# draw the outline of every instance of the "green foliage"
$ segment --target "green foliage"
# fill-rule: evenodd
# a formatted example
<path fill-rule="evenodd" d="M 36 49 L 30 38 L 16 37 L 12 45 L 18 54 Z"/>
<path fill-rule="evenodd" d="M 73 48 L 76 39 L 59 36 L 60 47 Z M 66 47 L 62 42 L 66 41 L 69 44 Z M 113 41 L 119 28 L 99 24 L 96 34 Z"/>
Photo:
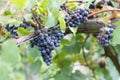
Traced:
<path fill-rule="evenodd" d="M 72 71 L 71 67 L 66 67 L 62 68 L 60 71 L 59 70 L 55 76 L 55 80 L 84 80 L 88 79 L 91 80 L 89 76 L 85 75 L 79 71 L 78 70 L 74 72 L 76 73 L 72 73 L 71 69 Z"/>
<path fill-rule="evenodd" d="M 103 47 L 97 42 L 96 37 L 90 34 L 88 38 L 86 39 L 87 34 L 82 34 L 77 33 L 79 27 L 73 28 L 66 26 L 66 23 L 64 19 L 66 13 L 63 11 L 59 11 L 60 5 L 61 5 L 67 1 L 68 0 L 15 0 L 10 0 L 11 3 L 15 5 L 13 9 L 9 9 L 4 11 L 2 17 L 0 14 L 0 23 L 4 25 L 8 23 L 17 25 L 17 24 L 21 23 L 21 20 L 23 20 L 23 16 L 27 21 L 31 20 L 32 14 L 32 9 L 34 10 L 35 8 L 35 14 L 40 15 L 42 22 L 43 20 L 42 25 L 49 28 L 50 27 L 54 26 L 59 23 L 59 25 L 58 25 L 63 33 L 69 28 L 72 33 L 69 34 L 65 36 L 65 38 L 61 40 L 61 44 L 59 48 L 58 46 L 53 52 L 53 58 L 52 63 L 49 67 L 44 63 L 41 57 L 41 54 L 36 46 L 34 48 L 30 48 L 29 42 L 24 43 L 23 45 L 17 46 L 15 45 L 16 40 L 10 39 L 2 43 L 0 43 L 0 80 L 25 80 L 27 76 L 29 77 L 34 76 L 35 78 L 36 74 L 39 78 L 38 80 L 95 80 L 93 79 L 100 80 L 116 80 L 119 78 L 119 74 L 117 70 L 112 62 L 109 58 L 106 58 L 107 66 L 104 67 L 106 68 L 101 68 L 98 63 L 101 58 L 103 57 L 105 52 Z M 120 64 L 120 22 L 119 20 L 118 24 L 113 33 L 113 39 L 111 40 L 111 44 L 114 48 L 115 49 L 111 48 L 111 51 L 114 52 L 116 51 L 118 54 L 118 60 Z M 23 28 L 19 28 L 17 32 L 21 36 L 25 36 L 34 32 L 33 28 L 29 28 L 25 29 Z M 79 7 L 80 3 L 77 3 L 72 2 L 68 3 L 68 6 L 71 11 L 75 10 Z M 76 61 L 77 62 L 81 64 L 75 69 L 75 72 L 73 72 L 75 65 Z M 84 2 L 88 1 L 87 6 L 94 0 L 85 0 L 82 2 Z M 1 40 L 5 39 L 3 35 L 2 38 L 0 34 L 0 41 Z M 5 37 L 10 35 L 6 32 Z M 86 66 L 89 70 L 84 69 Z M 5 0 L 1 0 L 1 3 L 5 2 L 3 1 Z M 97 0 L 98 3 L 101 0 Z M 3 6 L 0 6 L 1 10 Z M 87 65 L 86 61 L 87 59 L 88 63 Z M 25 72 L 27 68 L 28 72 Z M 83 50 L 84 48 L 84 52 L 83 54 Z M 106 18 L 107 20 L 107 17 L 103 17 Z M 89 73 L 84 73 L 87 72 Z"/>
<path fill-rule="evenodd" d="M 113 44 L 115 46 L 118 44 L 120 44 L 120 40 L 119 42 L 120 38 L 119 36 L 120 32 L 120 21 L 118 25 L 116 28 L 113 33 L 112 45 Z"/>
<path fill-rule="evenodd" d="M 71 54 L 80 53 L 81 47 L 81 45 L 82 43 L 74 41 L 73 39 L 70 44 L 63 47 L 63 52 L 64 50 L 67 54 Z"/>
<path fill-rule="evenodd" d="M 1 58 L 5 61 L 9 63 L 14 65 L 15 64 L 18 62 L 19 56 L 19 50 L 15 43 L 11 40 L 8 40 L 8 41 L 2 44 L 2 49 Z M 15 55 L 14 56 L 14 54 L 15 54 Z"/>
<path fill-rule="evenodd" d="M 36 61 L 31 64 L 30 65 L 30 73 L 33 74 L 37 74 L 40 70 L 42 64 L 40 60 L 38 60 Z"/>
<path fill-rule="evenodd" d="M 51 27 L 55 25 L 56 24 L 56 20 L 53 14 L 54 13 L 49 10 L 48 11 L 48 15 L 46 19 L 46 26 Z"/>
<path fill-rule="evenodd" d="M 21 0 L 23 1 L 19 0 L 10 0 L 13 4 L 19 8 L 25 7 L 23 6 L 25 5 L 27 0 Z"/>
<path fill-rule="evenodd" d="M 60 28 L 63 33 L 65 32 L 66 28 L 66 24 L 64 19 L 65 17 L 64 13 L 60 12 L 59 19 L 58 17 L 60 24 Z"/>
<path fill-rule="evenodd" d="M 74 28 L 70 27 L 69 28 L 73 33 L 75 37 L 78 27 Z"/>

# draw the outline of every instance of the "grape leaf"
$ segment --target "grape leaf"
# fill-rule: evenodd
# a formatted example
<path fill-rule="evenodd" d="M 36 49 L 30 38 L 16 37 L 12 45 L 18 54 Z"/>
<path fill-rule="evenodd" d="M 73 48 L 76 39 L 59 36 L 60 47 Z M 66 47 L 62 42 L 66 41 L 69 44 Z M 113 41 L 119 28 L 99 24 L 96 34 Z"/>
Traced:
<path fill-rule="evenodd" d="M 59 17 L 60 25 L 61 31 L 64 33 L 66 29 L 66 24 L 63 18 L 61 17 Z"/>
<path fill-rule="evenodd" d="M 27 0 L 10 0 L 13 4 L 19 8 L 20 8 L 24 7 Z"/>
<path fill-rule="evenodd" d="M 114 65 L 110 59 L 108 58 L 106 59 L 109 66 L 108 65 L 107 69 L 109 72 L 109 74 L 112 78 L 112 80 L 118 80 L 119 76 L 120 76 Z M 110 80 L 109 78 L 108 80 Z M 107 75 L 106 74 L 106 76 L 107 76 Z"/>
<path fill-rule="evenodd" d="M 112 44 L 112 45 L 117 46 L 115 45 L 120 44 L 120 26 L 116 27 L 116 28 L 113 33 Z"/>
<path fill-rule="evenodd" d="M 55 80 L 71 80 L 70 76 L 71 70 L 71 68 L 69 67 L 65 67 L 63 68 L 59 71 L 57 73 L 55 76 Z"/>
<path fill-rule="evenodd" d="M 48 11 L 48 15 L 46 19 L 46 25 L 47 27 L 51 27 L 55 25 L 56 24 L 56 20 L 53 14 L 49 9 Z"/>
<path fill-rule="evenodd" d="M 74 36 L 75 36 L 78 29 L 78 27 L 72 28 L 74 27 L 69 27 L 69 29 L 73 32 Z"/>
<path fill-rule="evenodd" d="M 69 54 L 79 53 L 81 49 L 81 43 L 80 42 L 72 41 L 69 45 L 65 45 L 63 48 L 63 52 L 64 51 Z"/>
<path fill-rule="evenodd" d="M 69 67 L 65 67 L 63 68 L 59 71 L 57 73 L 55 76 L 55 80 L 87 80 L 87 79 L 91 80 L 90 77 L 83 74 L 79 71 L 78 70 L 74 73 L 73 74 L 71 70 L 73 70 Z"/>
<path fill-rule="evenodd" d="M 36 74 L 40 71 L 42 63 L 40 63 L 42 62 L 38 60 L 30 64 L 30 73 L 32 74 Z"/>
<path fill-rule="evenodd" d="M 88 80 L 86 79 L 92 80 L 88 77 L 90 76 L 87 76 L 81 73 L 81 72 L 77 70 L 75 73 L 72 73 L 72 80 Z"/>
<path fill-rule="evenodd" d="M 18 59 L 19 55 L 19 50 L 15 43 L 11 40 L 9 40 L 5 42 L 2 44 L 2 56 L 1 54 L 2 59 L 9 63 L 13 64 L 17 63 L 19 58 Z"/>

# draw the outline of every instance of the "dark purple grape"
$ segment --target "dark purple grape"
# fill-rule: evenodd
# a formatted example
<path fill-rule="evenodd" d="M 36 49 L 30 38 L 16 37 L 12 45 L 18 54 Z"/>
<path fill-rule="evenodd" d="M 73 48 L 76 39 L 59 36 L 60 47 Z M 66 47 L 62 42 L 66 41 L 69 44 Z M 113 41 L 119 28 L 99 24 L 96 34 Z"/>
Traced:
<path fill-rule="evenodd" d="M 89 9 L 95 9 L 96 7 L 94 3 L 92 3 L 89 5 Z"/>
<path fill-rule="evenodd" d="M 64 4 L 60 6 L 60 11 L 63 10 L 67 12 L 69 15 L 70 13 L 70 11 L 67 4 L 65 2 Z"/>
<path fill-rule="evenodd" d="M 108 28 L 100 28 L 100 32 L 97 37 L 102 46 L 109 46 L 110 40 L 112 38 L 112 34 L 114 29 L 113 28 L 109 28 L 109 25 Z"/>
<path fill-rule="evenodd" d="M 7 24 L 6 27 L 5 27 L 8 32 L 10 32 L 11 37 L 14 38 L 18 37 L 18 35 L 16 31 L 18 28 L 19 27 L 15 25 L 9 26 L 11 25 Z"/>
<path fill-rule="evenodd" d="M 112 26 L 112 24 L 108 24 L 108 27 L 111 28 Z"/>

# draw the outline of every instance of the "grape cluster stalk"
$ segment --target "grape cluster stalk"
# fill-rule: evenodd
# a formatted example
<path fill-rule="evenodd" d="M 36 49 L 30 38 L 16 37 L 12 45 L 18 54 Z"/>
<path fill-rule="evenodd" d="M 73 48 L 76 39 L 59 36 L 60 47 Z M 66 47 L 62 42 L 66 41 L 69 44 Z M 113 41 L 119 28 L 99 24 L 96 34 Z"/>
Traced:
<path fill-rule="evenodd" d="M 44 28 L 37 31 L 38 32 L 38 36 L 30 40 L 31 47 L 34 47 L 35 44 L 37 46 L 39 51 L 41 52 L 41 56 L 42 56 L 44 62 L 48 65 L 50 65 L 52 62 L 52 52 L 55 48 L 56 47 L 60 46 L 60 41 L 64 36 L 64 35 L 60 30 L 60 29 L 54 26 L 55 27 L 52 27 L 48 29 L 44 29 Z"/>
<path fill-rule="evenodd" d="M 111 26 L 113 25 L 109 24 L 108 23 L 108 27 L 101 28 L 100 31 L 100 32 L 97 37 L 102 46 L 109 46 L 110 43 L 110 39 L 114 36 L 112 34 L 114 30 Z"/>

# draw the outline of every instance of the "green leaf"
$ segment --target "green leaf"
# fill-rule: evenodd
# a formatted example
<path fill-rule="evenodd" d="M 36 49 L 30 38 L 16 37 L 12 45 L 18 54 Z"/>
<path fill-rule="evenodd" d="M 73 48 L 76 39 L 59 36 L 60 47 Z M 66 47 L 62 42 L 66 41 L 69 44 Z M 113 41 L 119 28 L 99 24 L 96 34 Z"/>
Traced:
<path fill-rule="evenodd" d="M 63 68 L 67 66 L 70 66 L 72 62 L 72 59 L 68 57 L 66 57 L 67 55 L 63 53 L 59 53 L 61 54 L 57 55 L 53 58 L 53 62 L 57 63 L 57 64 L 59 68 Z"/>
<path fill-rule="evenodd" d="M 75 10 L 77 7 L 77 5 L 73 2 L 69 3 L 68 4 L 68 8 L 69 6 L 70 10 Z"/>
<path fill-rule="evenodd" d="M 27 0 L 26 7 L 25 5 L 26 9 L 26 10 L 30 11 L 33 6 L 35 5 L 37 0 Z M 40 1 L 41 0 L 39 0 L 39 1 Z"/>
<path fill-rule="evenodd" d="M 38 51 L 38 48 L 36 46 L 32 48 L 29 47 L 29 52 L 31 56 L 35 58 L 40 56 L 40 51 Z"/>
<path fill-rule="evenodd" d="M 101 80 L 112 80 L 112 79 L 107 69 L 103 68 L 101 68 L 97 67 L 95 70 L 95 74 L 98 75 L 98 79 Z M 114 79 L 113 78 L 113 80 L 114 80 Z"/>
<path fill-rule="evenodd" d="M 55 25 L 56 24 L 56 20 L 52 12 L 48 10 L 48 15 L 46 19 L 46 25 L 47 27 L 51 27 Z"/>
<path fill-rule="evenodd" d="M 23 28 L 18 28 L 18 34 L 23 36 L 26 35 L 30 34 L 32 32 L 30 32 Z"/>
<path fill-rule="evenodd" d="M 55 80 L 71 80 L 70 75 L 72 69 L 69 67 L 65 67 L 63 68 L 59 71 L 57 73 L 55 76 Z"/>
<path fill-rule="evenodd" d="M 30 64 L 30 73 L 32 74 L 36 74 L 40 71 L 41 67 L 42 64 L 40 60 L 38 60 Z"/>
<path fill-rule="evenodd" d="M 73 39 L 69 45 L 65 45 L 63 48 L 63 52 L 64 51 L 69 54 L 80 53 L 80 52 L 82 45 L 81 46 L 82 43 L 74 41 Z"/>
<path fill-rule="evenodd" d="M 60 25 L 61 31 L 64 33 L 66 29 L 66 24 L 65 20 L 61 17 L 59 17 Z"/>
<path fill-rule="evenodd" d="M 115 46 L 115 49 L 118 54 L 120 54 L 120 45 L 116 45 L 118 46 Z"/>
<path fill-rule="evenodd" d="M 13 14 L 12 13 L 12 12 L 8 10 L 7 9 L 4 13 L 5 16 Z"/>
<path fill-rule="evenodd" d="M 116 45 L 120 44 L 120 26 L 116 27 L 116 28 L 113 33 L 112 44 L 112 45 L 116 46 Z"/>
<path fill-rule="evenodd" d="M 9 63 L 10 63 L 14 64 L 18 62 L 19 56 L 19 52 L 18 48 L 15 43 L 11 40 L 9 40 L 5 42 L 2 44 L 2 54 L 1 55 L 2 59 Z"/>
<path fill-rule="evenodd" d="M 66 0 L 58 0 L 60 1 L 56 0 L 52 1 L 53 0 L 49 0 L 50 2 L 47 7 L 51 10 L 54 9 L 54 10 L 57 9 L 57 10 L 61 7 L 59 6 L 66 2 Z"/>
<path fill-rule="evenodd" d="M 27 0 L 10 0 L 13 4 L 19 8 L 21 8 L 25 6 Z"/>
<path fill-rule="evenodd" d="M 75 37 L 78 27 L 69 27 L 69 28 L 73 33 Z"/>
<path fill-rule="evenodd" d="M 90 77 L 83 74 L 79 71 L 78 70 L 74 73 L 72 73 L 72 80 L 88 80 L 86 79 L 91 80 Z"/>
<path fill-rule="evenodd" d="M 62 45 L 66 45 L 70 44 L 70 41 L 66 39 L 62 39 L 61 42 Z"/>
<path fill-rule="evenodd" d="M 70 67 L 63 67 L 65 68 L 61 68 L 61 70 L 57 72 L 57 74 L 55 76 L 55 80 L 88 80 L 86 79 L 91 80 L 90 78 L 91 77 L 83 74 L 79 71 L 78 70 L 74 73 L 72 73 L 72 68 Z"/>
<path fill-rule="evenodd" d="M 117 70 L 112 62 L 108 57 L 107 59 L 106 59 L 109 66 L 107 66 L 107 69 L 109 73 L 109 76 L 113 77 L 112 78 L 112 80 L 118 80 L 118 79 L 120 76 Z M 110 80 L 109 78 L 108 80 Z M 106 80 L 107 80 L 107 79 L 106 78 Z"/>

